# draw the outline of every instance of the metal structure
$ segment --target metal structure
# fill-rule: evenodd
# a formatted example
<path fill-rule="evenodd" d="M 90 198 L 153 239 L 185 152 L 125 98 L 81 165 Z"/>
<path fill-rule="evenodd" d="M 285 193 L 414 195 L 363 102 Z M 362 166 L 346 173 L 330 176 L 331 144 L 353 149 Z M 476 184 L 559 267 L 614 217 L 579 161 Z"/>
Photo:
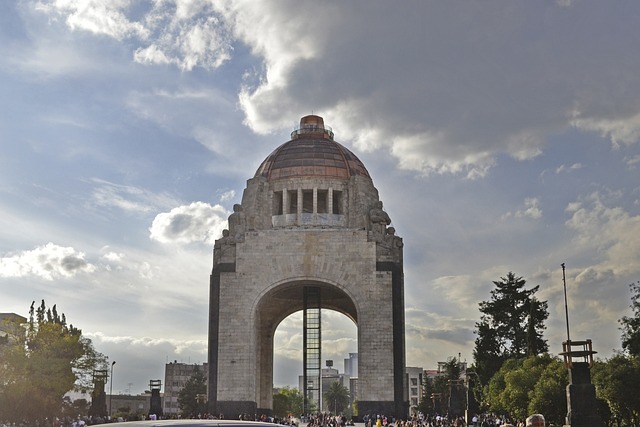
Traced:
<path fill-rule="evenodd" d="M 322 399 L 321 368 L 321 291 L 319 287 L 311 286 L 305 286 L 303 297 L 304 304 L 303 315 L 303 364 L 304 388 L 303 392 L 304 398 L 304 413 L 310 413 L 315 401 L 317 408 L 321 408 Z"/>
<path fill-rule="evenodd" d="M 150 387 L 151 395 L 149 415 L 154 415 L 160 418 L 163 414 L 162 401 L 160 394 L 160 392 L 162 385 L 162 380 L 150 380 L 149 387 Z"/>
<path fill-rule="evenodd" d="M 567 404 L 567 413 L 565 425 L 569 427 L 603 427 L 604 424 L 596 411 L 597 405 L 595 386 L 591 383 L 590 370 L 593 364 L 593 355 L 598 352 L 593 351 L 591 339 L 573 342 L 570 338 L 565 269 L 566 264 L 562 263 L 563 280 L 567 334 L 567 340 L 562 343 L 564 351 L 559 355 L 563 356 L 564 363 L 569 372 L 569 383 L 566 388 Z"/>
<path fill-rule="evenodd" d="M 112 361 L 111 365 L 111 369 L 109 383 L 110 383 L 109 402 L 109 417 L 113 416 L 112 415 L 112 409 L 111 405 L 113 385 L 113 370 L 114 366 L 116 363 L 116 361 Z"/>

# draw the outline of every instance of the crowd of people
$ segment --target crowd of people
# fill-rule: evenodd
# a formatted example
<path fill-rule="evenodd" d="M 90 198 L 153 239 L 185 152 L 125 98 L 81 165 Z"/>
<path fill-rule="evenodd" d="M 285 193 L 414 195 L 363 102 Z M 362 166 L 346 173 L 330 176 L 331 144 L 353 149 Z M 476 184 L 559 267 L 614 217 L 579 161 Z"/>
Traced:
<path fill-rule="evenodd" d="M 419 413 L 404 420 L 386 416 L 382 414 L 364 415 L 362 421 L 365 427 L 468 427 L 464 417 L 453 417 L 438 415 L 424 415 Z M 334 415 L 326 413 L 304 415 L 299 418 L 291 416 L 281 418 L 244 414 L 238 418 L 242 420 L 261 421 L 293 427 L 297 427 L 301 424 L 305 424 L 309 427 L 340 427 L 355 426 L 353 420 L 342 415 Z M 468 425 L 474 427 L 554 427 L 553 423 L 546 425 L 544 416 L 540 414 L 533 414 L 525 420 L 513 420 L 506 416 L 489 413 L 473 416 Z M 51 420 L 47 419 L 33 423 L 0 423 L 0 427 L 82 427 L 124 420 L 120 419 L 104 419 L 100 417 L 79 417 L 75 418 L 65 417 L 66 418 Z M 208 415 L 199 418 L 224 418 L 224 415 L 212 416 Z"/>

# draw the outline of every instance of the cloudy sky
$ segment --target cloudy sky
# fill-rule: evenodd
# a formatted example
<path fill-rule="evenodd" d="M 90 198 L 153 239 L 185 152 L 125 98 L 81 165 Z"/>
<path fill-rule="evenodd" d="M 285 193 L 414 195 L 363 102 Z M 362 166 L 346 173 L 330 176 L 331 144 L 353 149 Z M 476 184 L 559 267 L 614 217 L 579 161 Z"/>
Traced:
<path fill-rule="evenodd" d="M 472 361 L 474 323 L 479 320 L 478 302 L 489 298 L 492 282 L 512 271 L 540 288 L 538 297 L 549 302 L 550 315 L 545 336 L 555 354 L 566 337 L 561 263 L 566 263 L 571 334 L 574 339 L 592 338 L 599 356 L 606 357 L 621 347 L 618 319 L 630 313 L 628 284 L 640 279 L 640 1 L 603 2 L 586 0 L 530 1 L 390 1 L 122 0 L 22 0 L 0 3 L 0 311 L 27 315 L 30 302 L 44 299 L 66 315 L 115 364 L 113 393 L 141 393 L 152 379 L 164 379 L 165 362 L 203 363 L 206 359 L 208 287 L 213 244 L 259 163 L 276 147 L 286 141 L 302 115 L 322 115 L 340 142 L 356 153 L 369 169 L 386 209 L 405 244 L 405 273 L 407 365 L 430 368 L 454 355 Z M 301 370 L 301 316 L 291 316 L 280 325 L 276 335 L 275 385 L 294 385 Z M 324 358 L 340 361 L 356 349 L 356 327 L 340 314 L 324 312 Z"/>

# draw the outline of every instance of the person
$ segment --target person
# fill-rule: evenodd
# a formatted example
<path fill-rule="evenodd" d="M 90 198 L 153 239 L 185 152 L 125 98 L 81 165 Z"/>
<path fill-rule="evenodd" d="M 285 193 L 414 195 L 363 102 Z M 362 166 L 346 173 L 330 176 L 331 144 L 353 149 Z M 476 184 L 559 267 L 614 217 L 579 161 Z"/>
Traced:
<path fill-rule="evenodd" d="M 533 414 L 526 419 L 526 427 L 545 427 L 545 419 L 543 415 L 541 414 Z"/>

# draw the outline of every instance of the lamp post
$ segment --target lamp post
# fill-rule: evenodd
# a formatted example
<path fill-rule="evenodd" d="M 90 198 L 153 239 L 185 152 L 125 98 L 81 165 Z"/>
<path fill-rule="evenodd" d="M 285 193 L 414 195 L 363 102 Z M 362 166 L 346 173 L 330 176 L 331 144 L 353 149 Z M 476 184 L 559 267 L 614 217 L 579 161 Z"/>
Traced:
<path fill-rule="evenodd" d="M 109 402 L 109 419 L 111 419 L 112 412 L 111 411 L 112 392 L 113 386 L 113 368 L 116 363 L 116 361 L 113 361 L 111 365 L 110 385 Z"/>

